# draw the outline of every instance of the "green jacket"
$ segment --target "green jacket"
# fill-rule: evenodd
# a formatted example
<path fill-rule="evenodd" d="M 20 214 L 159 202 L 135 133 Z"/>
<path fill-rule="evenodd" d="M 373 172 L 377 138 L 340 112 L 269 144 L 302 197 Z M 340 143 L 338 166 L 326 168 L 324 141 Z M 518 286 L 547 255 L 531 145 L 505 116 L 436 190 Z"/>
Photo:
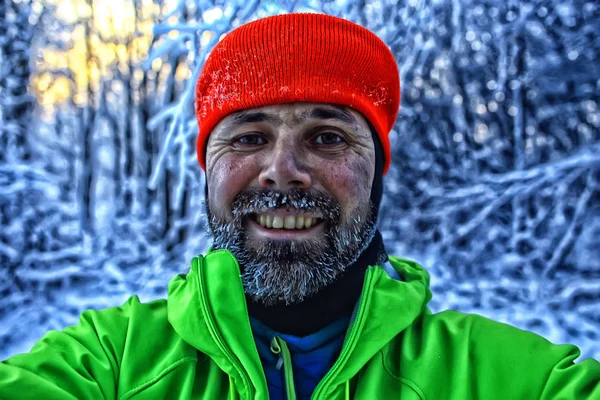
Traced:
<path fill-rule="evenodd" d="M 121 307 L 83 313 L 79 324 L 59 332 L 51 331 L 26 354 L 18 355 L 0 363 L 0 399 L 266 399 L 268 395 L 266 382 L 251 330 L 238 264 L 230 252 L 219 250 L 194 259 L 189 274 L 175 277 L 170 284 L 168 299 L 141 304 L 135 296 Z M 389 258 L 395 272 L 376 267 L 368 267 L 361 297 L 338 360 L 316 388 L 313 399 L 474 399 L 600 399 L 600 363 L 590 359 L 573 364 L 580 351 L 570 345 L 554 345 L 537 335 L 477 316 L 448 311 L 433 315 L 425 306 L 431 297 L 428 274 L 416 263 L 393 257 Z M 286 382 L 292 385 L 289 359 L 283 353 Z"/>

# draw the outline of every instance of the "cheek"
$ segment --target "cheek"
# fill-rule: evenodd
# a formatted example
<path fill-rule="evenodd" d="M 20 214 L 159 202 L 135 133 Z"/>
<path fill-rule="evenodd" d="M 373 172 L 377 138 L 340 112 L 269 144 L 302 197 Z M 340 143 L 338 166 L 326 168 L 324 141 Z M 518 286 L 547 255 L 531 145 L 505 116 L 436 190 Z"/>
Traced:
<path fill-rule="evenodd" d="M 332 163 L 323 169 L 322 181 L 326 189 L 331 192 L 343 207 L 352 209 L 362 202 L 369 200 L 373 178 L 373 166 L 368 165 L 364 160 L 354 160 L 346 158 L 342 161 Z"/>
<path fill-rule="evenodd" d="M 231 209 L 231 204 L 238 194 L 249 187 L 253 181 L 257 179 L 258 174 L 256 164 L 252 162 L 251 158 L 241 159 L 232 157 L 225 155 L 216 161 L 210 172 L 208 179 L 209 195 L 209 200 L 211 209 L 215 214 L 220 212 L 221 216 L 225 212 L 230 213 Z"/>

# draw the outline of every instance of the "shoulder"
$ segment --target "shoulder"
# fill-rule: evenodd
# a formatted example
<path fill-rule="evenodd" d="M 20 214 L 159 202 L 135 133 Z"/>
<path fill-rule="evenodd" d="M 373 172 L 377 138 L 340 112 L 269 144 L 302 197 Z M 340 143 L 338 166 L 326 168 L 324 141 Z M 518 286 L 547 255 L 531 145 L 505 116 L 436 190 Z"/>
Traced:
<path fill-rule="evenodd" d="M 0 363 L 0 398 L 10 398 L 120 398 L 135 394 L 166 374 L 183 365 L 194 365 L 197 359 L 196 352 L 176 335 L 168 322 L 166 300 L 161 300 L 143 304 L 137 297 L 132 297 L 122 305 L 97 311 L 92 309 L 81 314 L 79 323 L 59 331 L 50 331 L 34 345 L 30 352 L 16 355 Z"/>
<path fill-rule="evenodd" d="M 137 296 L 132 296 L 123 305 L 99 310 L 87 310 L 80 315 L 78 324 L 65 328 L 62 333 L 86 337 L 88 336 L 95 337 L 101 341 L 116 342 L 124 345 L 128 337 L 143 328 L 147 333 L 148 338 L 153 338 L 157 332 L 165 333 L 169 331 L 170 324 L 168 325 L 166 299 L 158 300 L 146 303 L 142 303 Z"/>
<path fill-rule="evenodd" d="M 78 338 L 84 342 L 98 342 L 103 346 L 109 346 L 113 351 L 116 359 L 120 359 L 126 356 L 132 357 L 137 354 L 141 357 L 147 357 L 163 350 L 171 350 L 175 347 L 182 345 L 181 340 L 168 321 L 167 300 L 163 299 L 145 303 L 141 302 L 137 296 L 133 296 L 120 306 L 97 310 L 89 310 L 82 313 L 78 324 L 65 328 L 62 332 L 50 331 L 39 343 L 50 343 L 57 347 L 61 347 L 60 342 L 68 338 Z"/>
<path fill-rule="evenodd" d="M 555 345 L 539 335 L 474 314 L 466 314 L 454 311 L 446 311 L 435 314 L 425 312 L 391 344 L 384 358 L 385 368 L 392 374 L 412 382 L 426 391 L 432 388 L 452 395 L 473 390 L 481 394 L 504 393 L 508 396 L 518 395 L 524 398 L 535 398 L 543 388 L 550 373 L 558 364 L 571 365 L 579 355 L 579 350 L 573 345 Z M 442 387 L 439 382 L 455 382 L 454 387 Z"/>
<path fill-rule="evenodd" d="M 489 345 L 494 344 L 503 344 L 505 351 L 512 348 L 519 349 L 524 346 L 545 347 L 551 344 L 548 340 L 537 334 L 500 322 L 475 314 L 470 314 L 448 310 L 435 314 L 428 313 L 423 316 L 422 333 L 435 335 L 444 334 L 452 338 L 452 341 L 473 349 L 484 347 L 489 350 Z"/>
<path fill-rule="evenodd" d="M 82 313 L 80 317 L 80 322 L 92 322 L 101 326 L 105 324 L 115 325 L 129 324 L 129 321 L 141 318 L 149 318 L 149 322 L 159 322 L 166 319 L 166 306 L 167 304 L 165 299 L 161 299 L 145 303 L 141 302 L 138 296 L 135 295 L 128 298 L 126 302 L 119 306 L 107 308 L 99 310 L 88 310 Z"/>
<path fill-rule="evenodd" d="M 123 342 L 128 334 L 141 320 L 153 327 L 162 326 L 166 320 L 166 300 L 159 300 L 149 303 L 141 303 L 137 296 L 132 296 L 123 305 L 98 310 L 92 309 L 85 311 L 80 315 L 78 323 L 67 327 L 60 331 L 49 331 L 34 347 L 41 345 L 50 345 L 56 348 L 61 348 L 72 338 L 76 338 L 82 343 L 98 341 L 104 343 Z"/>
<path fill-rule="evenodd" d="M 103 358 L 111 365 L 117 380 L 117 393 L 126 393 L 135 388 L 140 388 L 177 366 L 188 363 L 195 364 L 198 358 L 197 351 L 181 339 L 174 330 L 168 320 L 167 301 L 163 299 L 145 303 L 141 302 L 137 296 L 132 296 L 121 306 L 98 310 L 89 310 L 82 313 L 79 324 L 69 327 L 62 331 L 47 335 L 40 343 L 44 342 L 61 351 L 73 352 L 74 340 L 84 345 L 98 359 Z M 82 348 L 79 352 L 86 352 Z"/>
<path fill-rule="evenodd" d="M 452 346 L 464 351 L 469 351 L 472 357 L 481 357 L 490 358 L 495 357 L 506 358 L 511 357 L 511 353 L 520 353 L 525 351 L 529 354 L 534 354 L 539 351 L 546 353 L 551 350 L 570 351 L 575 346 L 566 345 L 560 346 L 554 345 L 541 336 L 531 332 L 475 314 L 469 314 L 449 310 L 434 314 L 428 312 L 424 313 L 419 321 L 406 332 L 407 339 L 417 341 L 426 341 L 430 343 L 437 343 L 437 346 L 444 347 Z"/>
<path fill-rule="evenodd" d="M 174 363 L 180 363 L 183 359 L 194 363 L 197 359 L 197 351 L 179 337 L 168 321 L 167 300 L 163 299 L 145 303 L 141 302 L 137 296 L 132 296 L 122 306 L 96 311 L 88 311 L 81 317 L 93 320 L 99 339 L 107 338 L 115 349 L 119 349 L 122 355 L 119 387 L 122 384 L 131 387 L 159 375 L 164 371 L 172 367 Z M 146 367 L 140 369 L 141 364 Z"/>

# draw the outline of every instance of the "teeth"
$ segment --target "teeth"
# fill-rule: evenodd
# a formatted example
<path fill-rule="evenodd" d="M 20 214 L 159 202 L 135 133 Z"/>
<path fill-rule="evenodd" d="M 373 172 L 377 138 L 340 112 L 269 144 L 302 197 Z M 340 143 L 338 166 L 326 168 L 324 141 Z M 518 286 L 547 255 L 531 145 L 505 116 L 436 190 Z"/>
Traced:
<path fill-rule="evenodd" d="M 313 217 L 301 215 L 295 216 L 293 215 L 284 217 L 280 216 L 275 216 L 266 214 L 262 214 L 257 216 L 257 222 L 262 226 L 267 228 L 278 229 L 286 229 L 290 230 L 297 229 L 306 229 L 311 227 L 317 223 L 318 219 Z"/>
<path fill-rule="evenodd" d="M 274 216 L 276 217 L 273 217 L 273 221 L 272 228 L 276 229 L 280 229 L 283 228 L 284 224 L 283 217 L 278 216 Z"/>
<path fill-rule="evenodd" d="M 295 229 L 296 224 L 296 220 L 295 216 L 286 216 L 283 223 L 283 227 L 286 229 Z"/>
<path fill-rule="evenodd" d="M 310 228 L 313 224 L 313 218 L 311 217 L 305 217 L 305 219 L 304 224 L 305 228 Z"/>

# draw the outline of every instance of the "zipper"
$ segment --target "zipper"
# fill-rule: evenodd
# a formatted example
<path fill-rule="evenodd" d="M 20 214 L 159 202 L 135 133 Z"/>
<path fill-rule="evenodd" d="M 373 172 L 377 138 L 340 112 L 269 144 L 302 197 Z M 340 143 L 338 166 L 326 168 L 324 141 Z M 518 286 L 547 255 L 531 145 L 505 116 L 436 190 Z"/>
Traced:
<path fill-rule="evenodd" d="M 293 369 L 291 357 L 287 344 L 283 339 L 276 335 L 271 341 L 270 350 L 275 354 L 280 356 L 276 365 L 276 369 L 280 370 L 283 364 L 286 393 L 287 400 L 296 400 L 295 383 L 294 385 Z"/>
<path fill-rule="evenodd" d="M 213 322 L 214 319 L 208 305 L 207 293 L 203 270 L 204 268 L 204 260 L 199 257 L 197 258 L 199 270 L 199 279 L 201 288 L 200 292 L 202 296 L 201 303 L 204 314 L 211 317 L 206 320 L 208 329 L 211 336 L 215 341 L 218 347 L 224 354 L 231 363 L 236 371 L 240 374 L 243 382 L 248 389 L 249 399 L 254 398 L 254 389 L 250 382 L 250 378 L 246 373 L 241 363 L 233 354 L 220 335 Z"/>
<path fill-rule="evenodd" d="M 359 328 L 362 327 L 366 312 L 365 309 L 365 299 L 369 297 L 370 293 L 371 285 L 375 268 L 369 266 L 366 273 L 361 294 L 360 302 L 355 321 L 352 325 L 346 343 L 342 349 L 340 355 L 332 367 L 317 386 L 314 391 L 310 399 L 320 399 L 322 398 L 321 394 L 337 374 L 341 367 L 341 366 L 345 364 L 357 340 Z"/>

